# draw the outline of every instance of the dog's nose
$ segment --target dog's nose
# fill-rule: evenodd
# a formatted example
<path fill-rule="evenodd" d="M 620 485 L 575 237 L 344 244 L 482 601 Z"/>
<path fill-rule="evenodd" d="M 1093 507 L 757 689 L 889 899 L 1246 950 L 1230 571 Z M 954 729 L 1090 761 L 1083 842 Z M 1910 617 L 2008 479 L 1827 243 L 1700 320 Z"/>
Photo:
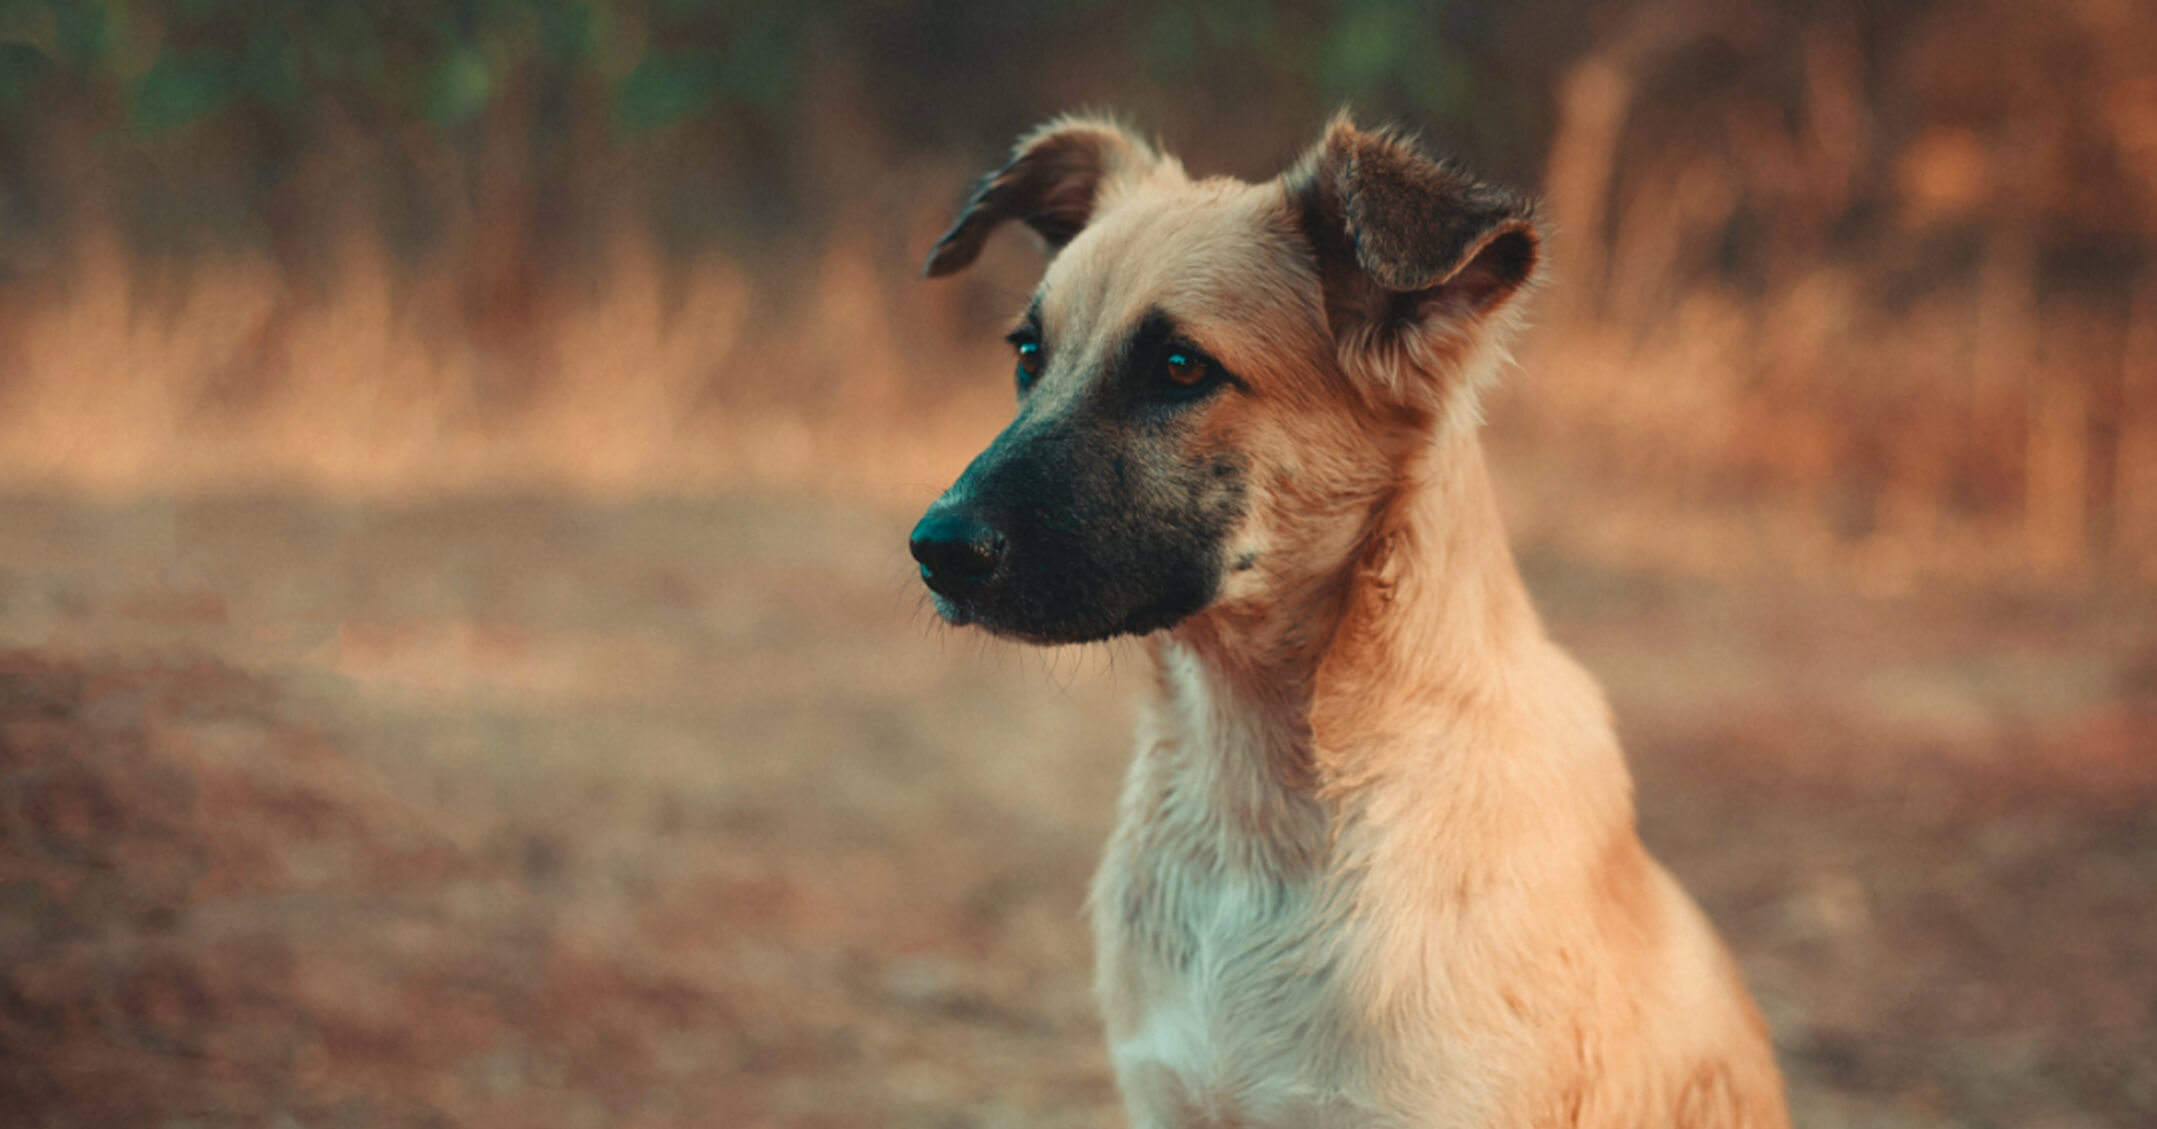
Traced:
<path fill-rule="evenodd" d="M 932 509 L 911 532 L 910 551 L 919 564 L 922 578 L 932 591 L 954 598 L 979 585 L 995 572 L 1004 551 L 1004 538 L 988 525 L 959 511 Z"/>

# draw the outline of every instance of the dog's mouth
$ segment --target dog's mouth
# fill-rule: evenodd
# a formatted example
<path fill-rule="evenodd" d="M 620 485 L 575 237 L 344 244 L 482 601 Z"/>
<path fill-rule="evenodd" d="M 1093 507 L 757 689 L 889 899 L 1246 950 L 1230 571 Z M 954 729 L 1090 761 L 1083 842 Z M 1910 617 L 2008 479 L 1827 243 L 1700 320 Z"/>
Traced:
<path fill-rule="evenodd" d="M 1208 600 L 1187 598 L 1157 601 L 1125 612 L 1104 604 L 1082 609 L 1053 591 L 1026 592 L 1022 584 L 980 586 L 974 590 L 951 595 L 936 589 L 931 568 L 922 568 L 924 582 L 930 585 L 932 602 L 941 619 L 954 626 L 979 628 L 999 638 L 1034 645 L 1070 645 L 1103 641 L 1121 636 L 1137 636 L 1168 628 L 1203 610 Z"/>
<path fill-rule="evenodd" d="M 977 627 L 996 637 L 1029 645 L 1050 646 L 1093 642 L 1114 635 L 1093 636 L 1074 636 L 1044 632 L 1031 627 L 1003 621 L 993 615 L 983 616 L 967 600 L 957 600 L 932 592 L 932 601 L 940 617 L 948 624 L 959 627 Z"/>

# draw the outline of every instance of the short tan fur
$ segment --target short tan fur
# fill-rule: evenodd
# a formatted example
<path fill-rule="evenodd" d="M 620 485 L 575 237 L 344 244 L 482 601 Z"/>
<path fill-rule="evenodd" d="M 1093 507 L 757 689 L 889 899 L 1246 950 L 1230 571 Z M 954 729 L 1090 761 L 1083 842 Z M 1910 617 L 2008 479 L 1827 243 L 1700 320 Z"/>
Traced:
<path fill-rule="evenodd" d="M 1478 440 L 1479 394 L 1498 373 L 1540 266 L 1534 204 L 1427 157 L 1402 135 L 1362 130 L 1341 116 L 1288 172 L 1263 184 L 1196 178 L 1112 121 L 1062 118 L 1022 138 L 1010 164 L 991 175 L 929 260 L 931 275 L 965 267 L 998 222 L 1026 221 L 1053 253 L 1036 301 L 1044 363 L 1012 434 L 1094 403 L 1134 322 L 1163 315 L 1236 385 L 1130 427 L 1125 447 L 1143 487 L 1147 467 L 1234 466 L 1234 492 L 1231 518 L 1200 556 L 1212 585 L 1203 606 L 1143 635 L 1156 667 L 1116 825 L 1091 893 L 1099 1000 L 1131 1123 L 1141 1129 L 1390 1126 L 1454 1129 L 1778 1129 L 1789 1122 L 1767 1030 L 1711 924 L 1637 839 L 1629 775 L 1598 686 L 1546 636 L 1509 551 Z M 1059 638 L 1056 627 L 954 588 L 944 613 L 1022 638 Z"/>

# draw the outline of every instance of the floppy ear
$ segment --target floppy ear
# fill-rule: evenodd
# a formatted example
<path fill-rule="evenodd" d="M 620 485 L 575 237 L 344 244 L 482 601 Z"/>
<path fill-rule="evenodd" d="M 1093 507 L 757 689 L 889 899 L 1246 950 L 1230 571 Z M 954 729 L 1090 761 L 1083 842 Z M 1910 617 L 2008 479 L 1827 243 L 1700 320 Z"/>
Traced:
<path fill-rule="evenodd" d="M 1402 401 L 1428 385 L 1449 400 L 1465 395 L 1472 418 L 1474 389 L 1495 365 L 1486 362 L 1512 327 L 1507 303 L 1531 285 L 1540 259 L 1533 201 L 1521 194 L 1483 183 L 1456 166 L 1427 157 L 1405 138 L 1391 131 L 1365 132 L 1343 115 L 1333 120 L 1323 138 L 1282 181 L 1317 256 L 1328 318 L 1344 370 Z"/>
<path fill-rule="evenodd" d="M 1163 161 L 1149 146 L 1110 121 L 1067 115 L 1049 122 L 1022 136 L 1005 166 L 983 177 L 953 225 L 933 247 L 923 270 L 927 277 L 939 277 L 962 269 L 974 261 L 991 231 L 1009 219 L 1023 220 L 1041 239 L 1052 256 L 1080 232 L 1116 182 L 1145 172 Z"/>

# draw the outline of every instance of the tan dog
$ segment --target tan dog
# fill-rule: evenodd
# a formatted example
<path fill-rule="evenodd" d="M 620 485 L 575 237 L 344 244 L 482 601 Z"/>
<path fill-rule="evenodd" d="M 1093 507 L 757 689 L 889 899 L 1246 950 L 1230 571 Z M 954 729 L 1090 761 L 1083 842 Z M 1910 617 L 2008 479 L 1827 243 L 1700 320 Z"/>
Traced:
<path fill-rule="evenodd" d="M 922 519 L 911 545 L 943 616 L 1022 640 L 1064 642 L 1143 634 L 1159 666 L 1112 841 L 1092 893 L 1100 999 L 1132 1125 L 1154 1127 L 1776 1127 L 1788 1121 L 1767 1031 L 1711 925 L 1636 838 L 1629 777 L 1596 684 L 1545 636 L 1508 550 L 1477 439 L 1477 392 L 1492 378 L 1539 260 L 1531 203 L 1423 156 L 1402 138 L 1337 121 L 1297 166 L 1267 184 L 1187 177 L 1179 165 L 1111 123 L 1073 117 L 1036 129 L 983 184 L 928 260 L 932 277 L 965 267 L 998 223 L 1023 220 L 1054 256 L 1013 336 L 1020 404 L 1015 420 Z"/>

